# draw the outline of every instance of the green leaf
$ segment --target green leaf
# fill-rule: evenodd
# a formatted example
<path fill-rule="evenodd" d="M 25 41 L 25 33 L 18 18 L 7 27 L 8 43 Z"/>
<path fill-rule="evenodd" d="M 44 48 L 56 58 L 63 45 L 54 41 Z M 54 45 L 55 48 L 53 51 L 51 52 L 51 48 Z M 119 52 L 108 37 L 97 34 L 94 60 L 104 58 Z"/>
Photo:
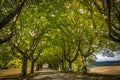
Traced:
<path fill-rule="evenodd" d="M 6 0 L 2 0 L 1 4 L 1 8 L 2 7 L 5 1 Z"/>

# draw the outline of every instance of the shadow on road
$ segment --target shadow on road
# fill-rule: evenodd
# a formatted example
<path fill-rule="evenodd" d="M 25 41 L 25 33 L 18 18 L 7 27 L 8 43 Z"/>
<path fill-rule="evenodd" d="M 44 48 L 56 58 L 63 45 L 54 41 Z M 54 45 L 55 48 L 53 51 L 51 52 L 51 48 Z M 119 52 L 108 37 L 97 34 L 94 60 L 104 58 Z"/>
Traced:
<path fill-rule="evenodd" d="M 95 74 L 90 74 L 85 76 L 77 75 L 70 73 L 63 73 L 55 70 L 49 69 L 43 69 L 38 75 L 31 79 L 34 80 L 120 80 L 120 77 L 118 76 L 112 76 L 108 75 L 107 77 L 107 75 Z"/>

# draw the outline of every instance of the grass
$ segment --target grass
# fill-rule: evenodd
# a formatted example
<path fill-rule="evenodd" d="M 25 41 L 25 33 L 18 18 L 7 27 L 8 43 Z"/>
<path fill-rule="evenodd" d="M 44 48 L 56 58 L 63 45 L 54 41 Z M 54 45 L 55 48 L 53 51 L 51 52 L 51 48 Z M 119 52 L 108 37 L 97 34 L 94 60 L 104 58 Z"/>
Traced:
<path fill-rule="evenodd" d="M 21 72 L 21 68 L 10 68 L 8 69 L 0 70 L 0 80 L 23 80 L 20 75 Z M 27 80 L 31 80 L 34 76 L 38 74 L 40 71 L 35 71 L 35 73 L 31 74 L 30 73 L 30 69 L 28 67 L 27 74 L 27 75 L 25 79 Z"/>

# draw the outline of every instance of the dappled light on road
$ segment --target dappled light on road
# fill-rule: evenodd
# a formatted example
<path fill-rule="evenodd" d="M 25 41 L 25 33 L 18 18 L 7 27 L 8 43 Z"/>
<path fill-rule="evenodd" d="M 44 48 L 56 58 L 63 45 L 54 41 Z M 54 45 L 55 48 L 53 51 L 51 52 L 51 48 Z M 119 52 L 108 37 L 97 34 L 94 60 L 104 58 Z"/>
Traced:
<path fill-rule="evenodd" d="M 97 74 L 99 75 L 93 74 L 83 75 L 71 73 L 64 73 L 54 70 L 48 69 L 44 69 L 39 73 L 40 74 L 36 76 L 31 80 L 119 80 L 120 78 L 119 76 L 114 76 L 112 75 L 113 76 L 109 75 L 101 75 Z"/>
<path fill-rule="evenodd" d="M 66 73 L 62 73 L 55 70 L 47 69 L 42 70 L 39 74 L 40 75 L 38 75 L 31 80 L 68 80 L 66 79 L 71 80 L 79 80 L 83 78 L 85 77 L 84 76 L 82 77 L 78 76 L 80 77 L 76 76 L 72 75 L 73 74 Z M 84 80 L 85 80 L 86 79 L 84 79 Z"/>

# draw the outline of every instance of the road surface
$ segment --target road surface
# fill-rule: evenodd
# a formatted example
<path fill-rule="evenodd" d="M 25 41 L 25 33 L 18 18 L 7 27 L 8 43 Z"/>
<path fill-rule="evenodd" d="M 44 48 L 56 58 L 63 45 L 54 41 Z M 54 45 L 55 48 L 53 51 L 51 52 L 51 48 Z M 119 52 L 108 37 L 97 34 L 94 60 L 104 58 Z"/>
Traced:
<path fill-rule="evenodd" d="M 55 70 L 47 69 L 42 70 L 37 76 L 36 76 L 31 80 L 102 80 L 102 77 L 100 77 L 96 79 L 95 78 L 97 77 L 91 77 L 76 75 L 68 73 L 62 73 Z"/>
<path fill-rule="evenodd" d="M 97 74 L 93 75 L 90 75 L 82 76 L 78 74 L 66 73 L 62 73 L 56 70 L 48 69 L 44 69 L 36 76 L 31 80 L 120 80 L 120 66 L 97 66 L 99 67 L 94 67 L 90 69 L 90 73 L 96 73 L 100 75 L 95 75 Z"/>

